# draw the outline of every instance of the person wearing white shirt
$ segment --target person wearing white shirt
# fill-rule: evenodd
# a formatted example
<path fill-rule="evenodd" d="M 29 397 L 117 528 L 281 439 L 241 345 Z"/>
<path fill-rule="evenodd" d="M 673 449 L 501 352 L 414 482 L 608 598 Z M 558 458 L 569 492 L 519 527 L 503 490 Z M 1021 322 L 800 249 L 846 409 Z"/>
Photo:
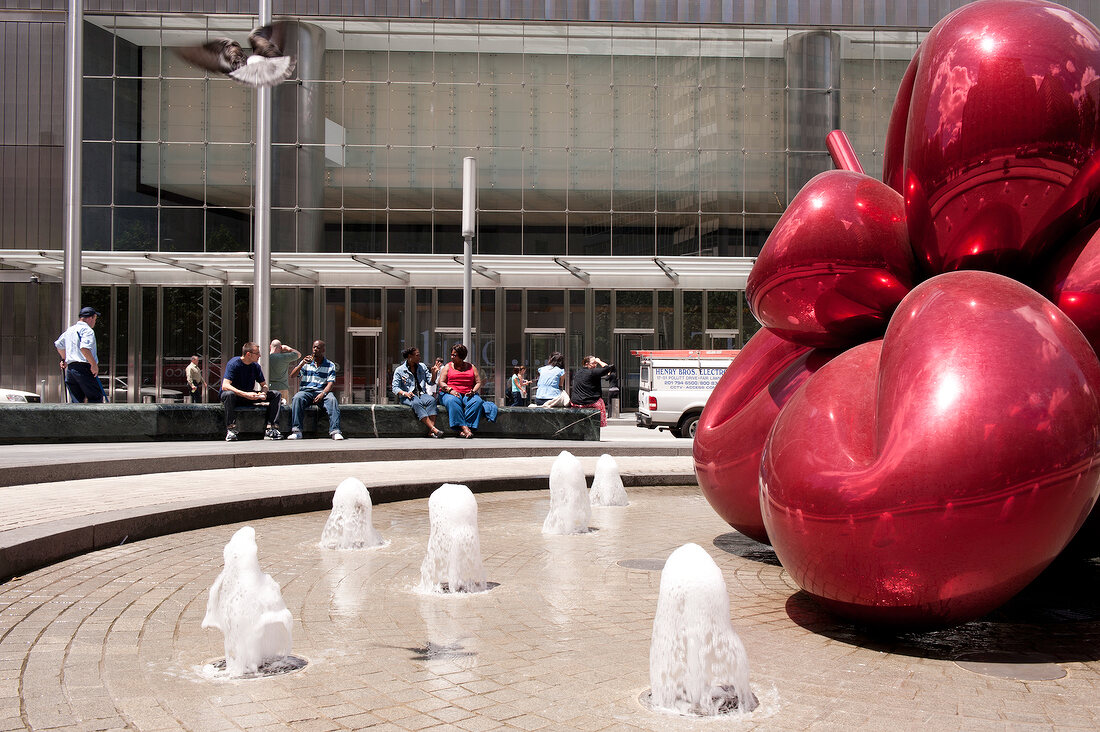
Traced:
<path fill-rule="evenodd" d="M 98 378 L 99 368 L 95 335 L 93 329 L 100 314 L 94 307 L 86 306 L 79 311 L 79 321 L 64 331 L 54 343 L 56 350 L 62 359 L 61 366 L 65 373 L 65 383 L 72 403 L 101 403 L 105 401 L 105 394 Z"/>

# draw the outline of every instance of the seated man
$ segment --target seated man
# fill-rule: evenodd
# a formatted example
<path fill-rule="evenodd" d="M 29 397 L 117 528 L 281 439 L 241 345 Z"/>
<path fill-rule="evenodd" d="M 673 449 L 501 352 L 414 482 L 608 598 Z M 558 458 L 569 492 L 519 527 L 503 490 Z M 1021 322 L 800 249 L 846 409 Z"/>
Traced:
<path fill-rule="evenodd" d="M 264 439 L 283 439 L 277 427 L 277 421 L 280 405 L 280 395 L 274 391 L 269 391 L 261 368 L 258 362 L 260 358 L 260 348 L 255 342 L 246 342 L 242 348 L 242 355 L 231 359 L 226 366 L 223 376 L 220 397 L 225 409 L 225 416 L 227 432 L 226 441 L 238 440 L 239 431 L 236 424 L 235 412 L 241 405 L 251 402 L 267 401 Z M 259 383 L 259 391 L 255 388 Z"/>
<path fill-rule="evenodd" d="M 336 364 L 325 358 L 325 342 L 317 339 L 312 346 L 312 353 L 297 363 L 289 373 L 289 377 L 300 376 L 299 390 L 292 399 L 291 407 L 292 411 L 291 423 L 292 429 L 289 439 L 302 439 L 302 421 L 304 410 L 311 405 L 322 405 L 329 417 L 329 436 L 335 440 L 344 440 L 340 427 L 339 409 L 337 399 L 331 392 L 335 382 Z"/>
<path fill-rule="evenodd" d="M 402 403 L 411 407 L 418 420 L 429 428 L 428 437 L 439 438 L 443 432 L 435 426 L 437 407 L 435 397 L 428 392 L 428 370 L 421 362 L 421 354 L 415 346 L 403 350 L 401 354 L 404 362 L 394 370 L 392 382 L 392 392 Z"/>

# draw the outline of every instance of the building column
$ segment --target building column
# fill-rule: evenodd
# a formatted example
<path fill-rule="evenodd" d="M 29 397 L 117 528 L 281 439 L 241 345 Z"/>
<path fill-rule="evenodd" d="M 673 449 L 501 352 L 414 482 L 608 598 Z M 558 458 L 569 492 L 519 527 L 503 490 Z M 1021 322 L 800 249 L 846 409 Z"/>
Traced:
<path fill-rule="evenodd" d="M 788 140 L 788 165 L 787 202 L 814 176 L 833 167 L 827 152 L 825 137 L 840 126 L 841 35 L 828 31 L 813 31 L 791 35 L 785 42 L 788 82 L 787 116 Z M 820 156 L 806 156 L 804 152 L 822 152 Z"/>

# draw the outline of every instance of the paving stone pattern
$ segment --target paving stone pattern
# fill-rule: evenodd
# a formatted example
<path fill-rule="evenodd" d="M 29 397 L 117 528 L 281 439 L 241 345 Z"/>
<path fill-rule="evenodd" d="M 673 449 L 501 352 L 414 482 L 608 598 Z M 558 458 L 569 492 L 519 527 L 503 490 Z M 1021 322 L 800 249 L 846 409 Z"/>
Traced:
<path fill-rule="evenodd" d="M 294 652 L 311 662 L 302 672 L 246 682 L 204 679 L 202 665 L 223 655 L 220 633 L 200 628 L 210 585 L 220 570 L 222 549 L 238 525 L 178 534 L 84 555 L 0 585 L 0 729 L 143 730 L 496 730 L 999 729 L 1096 729 L 1100 724 L 1100 614 L 1093 605 L 1098 572 L 1091 563 L 1073 569 L 1083 585 L 1068 597 L 1043 592 L 998 615 L 953 631 L 889 638 L 865 634 L 824 614 L 794 586 L 769 549 L 730 531 L 694 488 L 634 488 L 626 508 L 596 508 L 592 534 L 543 537 L 540 528 L 550 503 L 546 492 L 509 492 L 478 495 L 481 544 L 489 581 L 500 584 L 484 594 L 456 597 L 415 594 L 429 530 L 426 500 L 376 505 L 374 523 L 390 544 L 377 550 L 332 552 L 316 548 L 326 514 L 317 513 L 255 521 L 261 566 L 279 582 L 294 617 Z M 730 589 L 732 618 L 747 647 L 759 710 L 742 719 L 696 721 L 651 713 L 637 699 L 648 688 L 648 652 L 660 572 L 622 568 L 619 560 L 663 558 L 685 542 L 698 542 L 718 561 Z M 971 673 L 951 660 L 976 649 L 1011 654 L 1041 651 L 1068 671 L 1062 680 L 1027 683 Z M 1074 605 L 1077 614 L 1052 613 L 1051 602 Z"/>

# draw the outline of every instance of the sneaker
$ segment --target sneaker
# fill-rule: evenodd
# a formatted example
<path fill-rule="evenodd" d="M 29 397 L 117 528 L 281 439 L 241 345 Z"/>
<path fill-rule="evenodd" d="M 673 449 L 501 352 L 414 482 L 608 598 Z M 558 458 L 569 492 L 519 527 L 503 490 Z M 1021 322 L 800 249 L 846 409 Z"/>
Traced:
<path fill-rule="evenodd" d="M 286 439 L 293 440 L 299 440 L 304 438 L 300 430 L 294 429 L 291 433 Z"/>
<path fill-rule="evenodd" d="M 344 440 L 344 437 L 340 431 L 336 431 L 330 434 L 331 439 L 336 440 Z"/>
<path fill-rule="evenodd" d="M 229 429 L 226 434 L 225 441 L 237 441 L 239 433 L 236 429 Z"/>
<path fill-rule="evenodd" d="M 264 437 L 265 440 L 280 440 L 284 438 L 279 429 L 273 426 L 266 429 Z"/>

